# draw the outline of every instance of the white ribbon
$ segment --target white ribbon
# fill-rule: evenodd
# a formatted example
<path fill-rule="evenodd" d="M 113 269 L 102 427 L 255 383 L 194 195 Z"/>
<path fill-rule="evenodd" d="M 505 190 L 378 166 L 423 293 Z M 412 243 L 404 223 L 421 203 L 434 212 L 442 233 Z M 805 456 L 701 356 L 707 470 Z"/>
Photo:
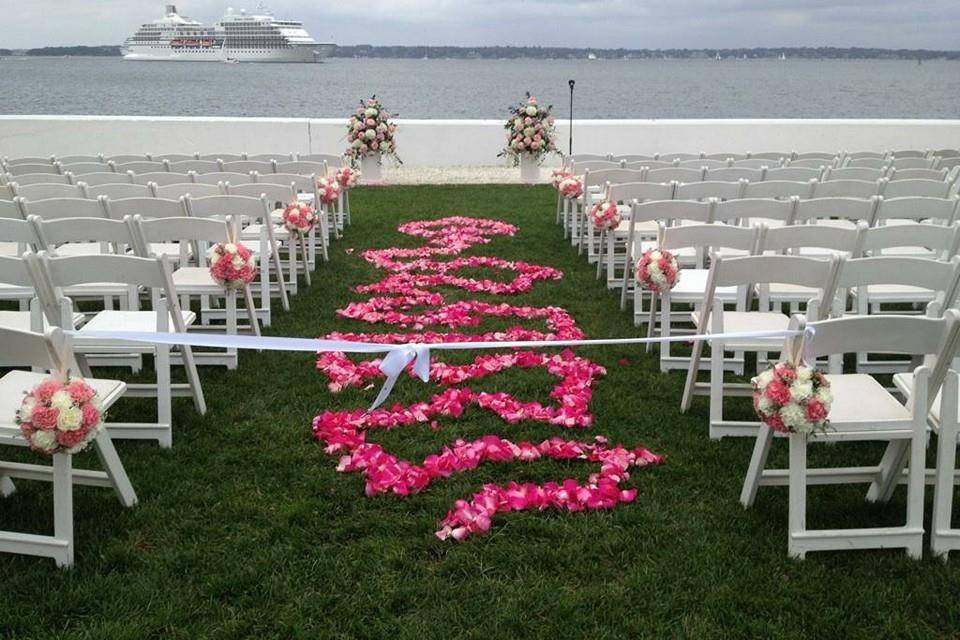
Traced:
<path fill-rule="evenodd" d="M 738 332 L 700 335 L 684 335 L 650 338 L 627 338 L 486 342 L 412 343 L 392 344 L 320 339 L 197 333 L 107 331 L 63 331 L 76 339 L 90 339 L 126 342 L 220 348 L 305 352 L 385 353 L 379 367 L 387 379 L 369 410 L 374 410 L 385 402 L 402 372 L 412 363 L 412 371 L 424 382 L 429 382 L 430 350 L 476 350 L 629 345 L 636 345 L 667 342 L 692 342 L 704 340 L 781 339 L 804 335 L 806 351 L 815 334 L 815 327 L 808 324 L 804 330 L 777 330 Z"/>

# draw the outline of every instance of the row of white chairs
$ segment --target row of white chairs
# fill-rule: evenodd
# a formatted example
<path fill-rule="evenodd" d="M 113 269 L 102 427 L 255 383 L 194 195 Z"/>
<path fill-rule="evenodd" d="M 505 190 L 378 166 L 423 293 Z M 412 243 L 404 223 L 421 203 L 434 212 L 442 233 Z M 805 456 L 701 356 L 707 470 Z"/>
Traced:
<path fill-rule="evenodd" d="M 174 162 L 141 160 L 123 163 L 108 162 L 48 163 L 27 163 L 4 166 L 2 173 L 6 181 L 14 181 L 18 176 L 53 175 L 80 175 L 94 173 L 116 173 L 123 174 L 130 172 L 137 174 L 166 172 L 181 173 L 194 172 L 200 174 L 218 172 L 248 173 L 254 170 L 260 174 L 281 173 L 310 174 L 327 175 L 331 167 L 340 168 L 341 164 L 332 165 L 327 162 L 301 161 L 286 161 L 236 160 L 232 161 L 216 160 L 185 160 Z"/>
<path fill-rule="evenodd" d="M 572 154 L 564 157 L 563 162 L 568 166 L 576 162 L 590 161 L 635 162 L 651 161 L 669 163 L 681 162 L 714 161 L 730 164 L 740 162 L 763 162 L 775 166 L 785 165 L 796 162 L 815 162 L 820 164 L 814 166 L 829 166 L 838 167 L 865 159 L 894 161 L 903 160 L 960 159 L 960 149 L 945 148 L 929 150 L 905 149 L 899 150 L 850 152 L 846 151 L 832 152 L 807 152 L 779 151 L 754 153 L 750 152 L 742 153 L 737 152 L 695 153 L 684 152 L 644 154 Z"/>
<path fill-rule="evenodd" d="M 96 154 L 92 155 L 36 156 L 29 156 L 10 158 L 6 157 L 0 158 L 0 165 L 11 166 L 26 164 L 46 164 L 100 163 L 104 164 L 111 162 L 118 164 L 143 161 L 162 162 L 162 161 L 177 162 L 192 160 L 205 160 L 229 162 L 247 160 L 273 162 L 305 161 L 322 163 L 326 162 L 332 166 L 341 166 L 345 160 L 344 156 L 320 153 L 260 153 L 256 154 L 228 152 L 218 153 L 206 153 L 197 152 L 189 154 L 182 153 L 154 154 L 118 154 L 114 155 Z"/>

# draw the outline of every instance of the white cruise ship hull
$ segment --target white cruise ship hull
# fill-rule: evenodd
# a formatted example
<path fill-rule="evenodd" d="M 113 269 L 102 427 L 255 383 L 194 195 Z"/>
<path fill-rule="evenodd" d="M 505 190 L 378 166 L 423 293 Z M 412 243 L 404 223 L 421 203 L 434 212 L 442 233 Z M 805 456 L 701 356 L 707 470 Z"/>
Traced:
<path fill-rule="evenodd" d="M 215 62 L 229 60 L 242 62 L 305 63 L 319 62 L 328 57 L 336 47 L 331 44 L 319 43 L 311 45 L 296 45 L 281 49 L 265 50 L 249 50 L 213 47 L 209 48 L 176 49 L 172 47 L 160 45 L 146 46 L 129 46 L 123 50 L 123 57 L 128 60 L 155 61 L 208 61 Z"/>

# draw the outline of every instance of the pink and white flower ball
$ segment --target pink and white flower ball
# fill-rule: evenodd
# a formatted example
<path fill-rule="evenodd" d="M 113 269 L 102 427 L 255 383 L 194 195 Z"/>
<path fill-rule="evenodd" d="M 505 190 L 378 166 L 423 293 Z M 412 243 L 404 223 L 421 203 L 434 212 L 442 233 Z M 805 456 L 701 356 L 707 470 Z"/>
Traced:
<path fill-rule="evenodd" d="M 676 258 L 671 252 L 661 249 L 650 249 L 643 254 L 637 264 L 635 271 L 638 285 L 645 290 L 662 293 L 673 289 L 679 280 L 680 267 Z"/>
<path fill-rule="evenodd" d="M 361 176 L 361 171 L 348 167 L 343 167 L 338 170 L 335 175 L 335 179 L 343 191 L 346 191 L 355 187 L 359 184 L 359 180 Z"/>
<path fill-rule="evenodd" d="M 309 233 L 314 227 L 318 219 L 316 212 L 311 206 L 305 203 L 295 202 L 291 202 L 283 211 L 282 218 L 285 228 L 289 231 L 295 233 Z"/>
<path fill-rule="evenodd" d="M 317 186 L 317 190 L 320 201 L 324 204 L 329 205 L 337 201 L 341 193 L 341 186 L 336 178 L 328 177 L 318 180 Z"/>
<path fill-rule="evenodd" d="M 79 453 L 97 436 L 103 425 L 103 415 L 94 389 L 81 378 L 73 378 L 64 382 L 54 378 L 49 378 L 38 385 L 25 396 L 17 413 L 16 420 L 23 435 L 33 450 L 50 455 L 58 453 Z"/>
<path fill-rule="evenodd" d="M 560 191 L 560 184 L 566 179 L 574 177 L 572 173 L 566 167 L 560 167 L 562 168 L 554 169 L 551 173 L 551 183 L 554 189 Z"/>
<path fill-rule="evenodd" d="M 256 263 L 251 250 L 241 243 L 218 243 L 209 248 L 207 253 L 210 266 L 210 274 L 217 283 L 229 289 L 237 289 L 245 286 L 252 282 L 256 275 Z"/>
<path fill-rule="evenodd" d="M 616 202 L 604 201 L 593 206 L 591 210 L 591 219 L 594 227 L 604 230 L 611 230 L 616 228 L 620 222 L 620 217 L 618 208 Z"/>
<path fill-rule="evenodd" d="M 583 193 L 583 183 L 575 177 L 570 176 L 560 182 L 558 189 L 561 195 L 566 198 L 571 199 L 579 198 Z"/>
<path fill-rule="evenodd" d="M 812 433 L 826 430 L 829 423 L 828 417 L 833 400 L 829 382 L 821 372 L 811 367 L 784 362 L 779 362 L 752 379 L 754 408 L 761 421 L 776 431 L 784 433 Z"/>

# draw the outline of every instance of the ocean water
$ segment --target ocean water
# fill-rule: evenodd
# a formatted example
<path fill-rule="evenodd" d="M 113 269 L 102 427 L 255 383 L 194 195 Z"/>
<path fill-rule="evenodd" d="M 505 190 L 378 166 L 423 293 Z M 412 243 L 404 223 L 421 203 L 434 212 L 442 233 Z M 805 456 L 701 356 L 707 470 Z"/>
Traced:
<path fill-rule="evenodd" d="M 410 118 L 503 118 L 508 107 L 529 91 L 566 118 L 569 112 L 568 79 L 576 80 L 574 114 L 584 118 L 960 118 L 960 61 L 943 61 L 819 60 L 457 60 L 331 59 L 322 64 L 251 64 L 136 62 L 113 58 L 0 58 L 0 114 L 93 114 L 114 115 L 344 117 L 360 98 L 376 93 L 397 115 Z"/>

